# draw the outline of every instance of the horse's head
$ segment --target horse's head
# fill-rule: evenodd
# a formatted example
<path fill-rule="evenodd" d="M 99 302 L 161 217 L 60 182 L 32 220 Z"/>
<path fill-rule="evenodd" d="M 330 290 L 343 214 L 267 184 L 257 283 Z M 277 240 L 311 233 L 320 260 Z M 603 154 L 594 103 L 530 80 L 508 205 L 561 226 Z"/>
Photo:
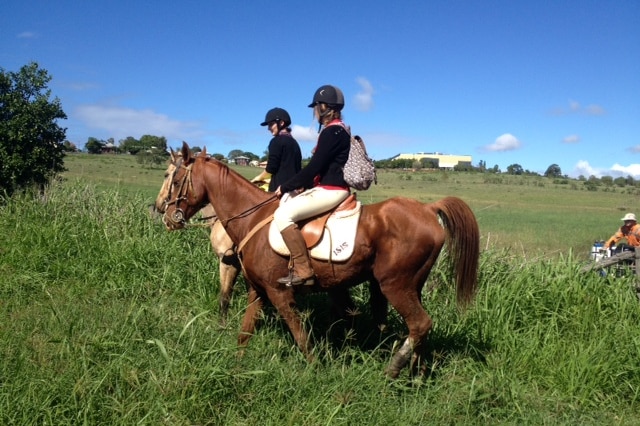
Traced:
<path fill-rule="evenodd" d="M 162 214 L 165 212 L 167 203 L 171 194 L 171 185 L 174 173 L 182 162 L 182 156 L 181 152 L 176 152 L 171 149 L 170 152 L 171 158 L 164 175 L 164 179 L 160 190 L 156 198 L 154 206 L 155 211 Z"/>
<path fill-rule="evenodd" d="M 160 211 L 164 211 L 163 221 L 166 227 L 170 230 L 174 230 L 183 228 L 191 217 L 207 204 L 206 195 L 203 191 L 196 193 L 194 189 L 193 178 L 193 170 L 197 165 L 199 161 L 205 161 L 206 157 L 206 148 L 200 153 L 199 157 L 194 156 L 186 142 L 183 142 L 181 153 L 181 158 L 172 152 L 172 161 L 167 170 L 167 174 L 164 181 L 156 202 L 156 208 Z"/>

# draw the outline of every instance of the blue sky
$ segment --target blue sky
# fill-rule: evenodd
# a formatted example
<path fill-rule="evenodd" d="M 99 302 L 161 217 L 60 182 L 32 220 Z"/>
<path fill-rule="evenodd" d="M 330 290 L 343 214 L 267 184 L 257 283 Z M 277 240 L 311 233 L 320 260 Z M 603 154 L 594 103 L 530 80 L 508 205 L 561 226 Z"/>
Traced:
<path fill-rule="evenodd" d="M 558 164 L 565 175 L 640 176 L 640 1 L 506 1 L 345 1 L 334 3 L 295 1 L 65 1 L 4 0 L 0 17 L 0 66 L 6 71 L 18 71 L 20 67 L 34 60 L 54 77 L 49 86 L 69 117 L 61 123 L 71 141 L 82 147 L 89 137 L 120 139 L 148 134 L 166 137 L 171 147 L 178 147 L 182 140 L 223 155 L 236 148 L 262 155 L 271 136 L 259 125 L 268 109 L 279 105 L 292 115 L 294 132 L 306 157 L 314 146 L 317 129 L 308 106 L 317 87 L 324 84 L 338 85 L 345 94 L 344 120 L 364 139 L 371 156 L 378 161 L 400 153 L 433 152 L 472 156 L 474 166 L 481 160 L 504 171 L 512 163 L 542 174 L 550 164 Z"/>

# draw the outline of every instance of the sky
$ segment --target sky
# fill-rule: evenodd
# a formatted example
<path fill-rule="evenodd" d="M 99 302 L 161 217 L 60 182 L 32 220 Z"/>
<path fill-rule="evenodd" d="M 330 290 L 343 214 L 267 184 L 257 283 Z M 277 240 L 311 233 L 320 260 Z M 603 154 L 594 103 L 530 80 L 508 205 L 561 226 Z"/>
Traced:
<path fill-rule="evenodd" d="M 472 156 L 472 163 L 505 170 L 512 164 L 542 174 L 555 163 L 566 176 L 640 176 L 640 0 L 574 0 L 542 1 L 522 0 L 442 1 L 426 0 L 386 2 L 362 1 L 323 2 L 263 0 L 229 1 L 128 1 L 4 0 L 0 17 L 0 69 L 13 73 L 33 61 L 52 76 L 49 88 L 69 118 L 58 123 L 67 129 L 67 139 L 82 148 L 90 137 L 118 140 L 147 134 L 166 137 L 170 147 L 179 148 L 183 142 L 225 155 L 236 148 L 263 156 L 271 136 L 261 124 L 268 109 L 282 106 L 292 115 L 293 133 L 307 158 L 316 142 L 317 130 L 309 105 L 316 89 L 325 84 L 337 85 L 345 94 L 344 121 L 365 140 L 370 157 L 380 161 L 402 153 L 432 152 Z"/>

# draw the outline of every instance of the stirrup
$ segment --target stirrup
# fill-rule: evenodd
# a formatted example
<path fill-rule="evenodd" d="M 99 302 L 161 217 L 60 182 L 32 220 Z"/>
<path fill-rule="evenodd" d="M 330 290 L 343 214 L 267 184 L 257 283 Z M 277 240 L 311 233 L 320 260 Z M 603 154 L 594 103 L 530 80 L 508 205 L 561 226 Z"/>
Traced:
<path fill-rule="evenodd" d="M 290 271 L 287 277 L 278 278 L 277 283 L 284 284 L 289 287 L 300 285 L 311 286 L 315 283 L 315 277 L 313 276 L 304 279 L 293 274 L 293 271 Z"/>

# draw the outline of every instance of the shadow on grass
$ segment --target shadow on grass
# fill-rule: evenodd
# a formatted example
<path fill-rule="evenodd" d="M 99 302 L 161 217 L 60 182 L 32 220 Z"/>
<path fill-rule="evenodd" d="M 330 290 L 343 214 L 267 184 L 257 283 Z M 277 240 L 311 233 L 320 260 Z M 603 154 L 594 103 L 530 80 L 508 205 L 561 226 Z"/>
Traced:
<path fill-rule="evenodd" d="M 377 328 L 368 298 L 358 298 L 354 299 L 355 311 L 346 319 L 335 319 L 329 297 L 326 293 L 299 294 L 296 298 L 298 307 L 315 350 L 317 359 L 324 364 L 336 359 L 350 362 L 366 353 L 366 358 L 386 365 L 407 335 L 407 328 L 403 320 L 393 309 L 389 309 L 386 326 L 383 331 Z M 421 376 L 426 379 L 436 379 L 439 370 L 447 366 L 451 359 L 463 357 L 468 358 L 474 362 L 485 363 L 485 355 L 491 348 L 490 342 L 483 340 L 471 325 L 459 324 L 444 324 L 431 332 L 427 339 L 424 355 L 418 364 L 412 369 L 411 376 Z M 293 346 L 295 344 L 287 326 L 270 304 L 266 302 L 263 319 L 258 327 L 267 327 L 278 335 L 286 335 Z M 281 356 L 286 357 L 291 355 L 291 346 L 282 349 Z"/>

